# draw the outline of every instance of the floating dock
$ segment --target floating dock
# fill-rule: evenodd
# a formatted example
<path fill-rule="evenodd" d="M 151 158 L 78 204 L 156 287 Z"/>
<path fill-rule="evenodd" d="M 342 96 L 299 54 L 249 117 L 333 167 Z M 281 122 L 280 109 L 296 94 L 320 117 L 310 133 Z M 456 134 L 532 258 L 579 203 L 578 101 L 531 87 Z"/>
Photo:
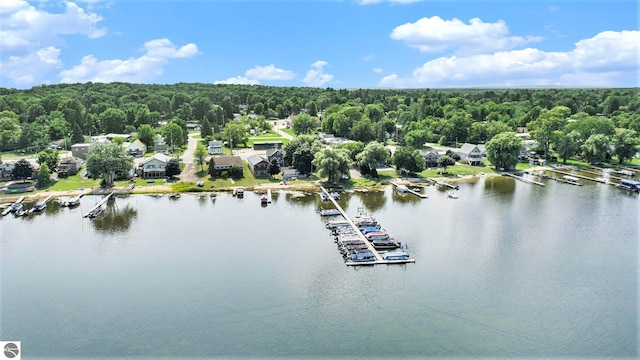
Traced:
<path fill-rule="evenodd" d="M 91 215 L 95 210 L 99 208 L 108 201 L 111 197 L 115 195 L 115 191 L 113 191 L 102 199 L 93 207 L 86 213 L 82 216 L 86 218 L 91 216 Z"/>
<path fill-rule="evenodd" d="M 460 186 L 451 184 L 441 181 L 435 179 L 431 179 L 431 181 L 435 184 L 439 186 L 447 187 L 451 189 L 458 190 Z"/>
<path fill-rule="evenodd" d="M 382 264 L 396 264 L 415 263 L 415 259 L 397 260 L 385 260 L 364 235 L 359 229 L 334 198 L 330 194 L 324 187 L 320 186 L 322 192 L 327 195 L 328 199 L 332 202 L 336 209 L 340 211 L 341 214 L 344 218 L 355 231 L 356 236 L 364 242 L 371 253 L 374 254 L 375 261 L 364 261 L 360 262 L 354 261 L 347 261 L 344 263 L 348 266 L 362 266 Z"/>
<path fill-rule="evenodd" d="M 407 187 L 406 191 L 423 199 L 428 199 L 428 195 L 415 191 L 412 189 L 408 187 Z M 400 185 L 392 181 L 391 184 L 397 188 Z"/>
<path fill-rule="evenodd" d="M 16 205 L 22 203 L 25 198 L 25 196 L 22 196 L 19 198 L 2 212 L 2 216 L 5 216 L 12 212 L 12 209 L 16 207 L 13 205 Z"/>
<path fill-rule="evenodd" d="M 504 173 L 503 176 L 506 176 L 511 177 L 520 181 L 527 183 L 529 183 L 541 186 L 545 186 L 545 184 L 537 181 L 519 176 L 515 174 L 509 173 Z"/>

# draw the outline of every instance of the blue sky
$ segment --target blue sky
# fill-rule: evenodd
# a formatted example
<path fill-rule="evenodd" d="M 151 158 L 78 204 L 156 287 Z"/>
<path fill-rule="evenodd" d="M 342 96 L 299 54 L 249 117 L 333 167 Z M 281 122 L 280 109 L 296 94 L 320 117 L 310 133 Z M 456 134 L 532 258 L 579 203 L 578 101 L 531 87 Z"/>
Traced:
<path fill-rule="evenodd" d="M 500 86 L 584 86 L 623 87 L 639 85 L 640 36 L 637 1 L 564 1 L 346 0 L 304 1 L 244 0 L 155 1 L 85 0 L 69 1 L 47 0 L 0 0 L 0 87 L 25 88 L 45 84 L 119 81 L 123 82 L 168 84 L 180 82 L 255 84 L 281 86 L 305 86 L 343 88 L 383 87 L 388 88 L 434 88 Z"/>

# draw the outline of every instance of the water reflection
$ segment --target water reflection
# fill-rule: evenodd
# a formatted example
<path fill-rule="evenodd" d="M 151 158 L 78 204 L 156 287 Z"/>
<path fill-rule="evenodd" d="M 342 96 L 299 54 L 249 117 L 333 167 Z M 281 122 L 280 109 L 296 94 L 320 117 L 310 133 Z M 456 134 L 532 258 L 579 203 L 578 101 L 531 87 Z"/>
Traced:
<path fill-rule="evenodd" d="M 371 191 L 369 192 L 358 193 L 357 195 L 360 199 L 364 207 L 370 212 L 374 212 L 382 209 L 385 207 L 387 198 L 384 191 Z"/>
<path fill-rule="evenodd" d="M 118 209 L 115 201 L 109 201 L 106 206 L 105 210 L 97 218 L 90 220 L 95 229 L 102 232 L 114 233 L 115 232 L 127 232 L 131 226 L 132 222 L 137 216 L 137 210 L 127 205 L 122 209 Z"/>
<path fill-rule="evenodd" d="M 486 178 L 484 182 L 485 190 L 497 194 L 510 194 L 514 192 L 516 188 L 516 180 L 502 176 L 497 176 L 495 177 L 490 177 Z"/>

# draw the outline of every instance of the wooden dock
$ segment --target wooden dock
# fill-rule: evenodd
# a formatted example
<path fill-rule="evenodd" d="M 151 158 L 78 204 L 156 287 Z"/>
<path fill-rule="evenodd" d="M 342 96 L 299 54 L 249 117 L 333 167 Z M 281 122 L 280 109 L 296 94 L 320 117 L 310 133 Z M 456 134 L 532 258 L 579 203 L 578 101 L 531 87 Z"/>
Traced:
<path fill-rule="evenodd" d="M 439 180 L 433 179 L 430 180 L 435 184 L 439 186 L 447 187 L 451 189 L 458 190 L 460 186 L 451 184 Z"/>
<path fill-rule="evenodd" d="M 545 186 L 545 184 L 534 180 L 525 178 L 521 176 L 515 175 L 517 174 L 507 173 L 503 173 L 503 176 L 506 176 L 511 177 L 520 181 L 527 183 L 529 183 L 541 186 Z"/>
<path fill-rule="evenodd" d="M 353 221 L 346 213 L 339 204 L 330 194 L 324 187 L 320 186 L 322 192 L 327 195 L 328 199 L 332 202 L 336 209 L 340 211 L 341 214 L 344 218 L 355 231 L 357 237 L 361 239 L 366 245 L 368 249 L 374 256 L 376 260 L 374 261 L 359 262 L 353 261 L 347 261 L 344 263 L 348 266 L 362 266 L 382 264 L 396 264 L 415 263 L 415 259 L 399 260 L 385 260 L 364 235 L 355 224 Z"/>
<path fill-rule="evenodd" d="M 2 216 L 4 216 L 8 215 L 11 211 L 11 209 L 14 204 L 18 204 L 22 202 L 25 198 L 25 196 L 22 196 L 19 198 L 2 212 Z"/>
<path fill-rule="evenodd" d="M 268 190 L 267 188 L 267 202 L 270 203 L 272 202 L 272 191 L 270 187 Z"/>
<path fill-rule="evenodd" d="M 552 168 L 547 170 L 552 172 L 557 173 L 562 175 L 575 177 L 580 179 L 592 181 L 601 183 L 606 184 L 617 185 L 602 179 L 593 178 L 577 174 L 570 173 Z M 562 179 L 554 178 L 554 180 L 570 184 L 577 185 L 576 183 L 573 183 L 569 181 L 566 181 Z"/>
<path fill-rule="evenodd" d="M 407 192 L 417 196 L 423 199 L 428 199 L 428 195 L 415 191 L 412 189 L 408 187 L 407 188 Z M 392 181 L 390 183 L 397 188 L 400 185 Z"/>
<path fill-rule="evenodd" d="M 46 204 L 53 196 L 53 194 L 50 194 L 48 197 L 42 200 L 36 202 L 36 203 L 33 207 L 26 211 L 23 215 L 27 216 L 33 214 L 35 211 L 36 213 L 36 207 L 37 205 L 42 203 L 42 204 L 46 205 Z M 41 209 L 37 211 L 41 211 L 43 209 Z"/>
<path fill-rule="evenodd" d="M 86 218 L 90 216 L 95 210 L 99 208 L 107 202 L 111 197 L 115 195 L 115 190 L 107 195 L 102 199 L 93 207 L 86 213 L 82 216 Z"/>

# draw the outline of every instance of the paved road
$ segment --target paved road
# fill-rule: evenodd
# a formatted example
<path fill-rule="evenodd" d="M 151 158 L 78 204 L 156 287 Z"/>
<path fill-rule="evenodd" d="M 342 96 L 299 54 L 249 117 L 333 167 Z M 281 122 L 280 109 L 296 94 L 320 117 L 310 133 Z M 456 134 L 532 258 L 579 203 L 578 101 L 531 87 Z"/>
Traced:
<path fill-rule="evenodd" d="M 189 133 L 187 147 L 184 153 L 181 158 L 183 163 L 185 164 L 185 168 L 179 176 L 182 181 L 187 181 L 196 182 L 200 180 L 196 173 L 199 170 L 197 164 L 195 164 L 193 155 L 199 140 L 194 138 L 191 133 L 190 135 Z"/>
<path fill-rule="evenodd" d="M 277 133 L 282 137 L 289 140 L 293 140 L 294 136 L 291 135 L 281 130 L 280 129 L 285 126 L 285 124 L 283 120 L 278 120 L 277 123 L 277 125 L 272 126 L 273 130 Z"/>

